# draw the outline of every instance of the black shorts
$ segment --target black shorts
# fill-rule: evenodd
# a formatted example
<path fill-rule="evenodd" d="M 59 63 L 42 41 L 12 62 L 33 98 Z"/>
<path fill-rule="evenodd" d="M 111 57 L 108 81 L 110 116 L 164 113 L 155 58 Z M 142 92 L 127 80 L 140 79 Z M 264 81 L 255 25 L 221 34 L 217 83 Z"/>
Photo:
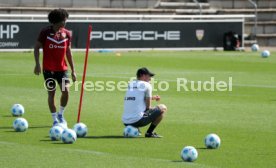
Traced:
<path fill-rule="evenodd" d="M 70 82 L 68 78 L 68 76 L 67 71 L 50 71 L 44 70 L 43 73 L 44 78 L 45 82 L 45 87 L 46 85 L 47 89 L 52 89 L 52 91 L 55 87 L 56 89 L 56 81 L 59 84 L 69 84 Z"/>
<path fill-rule="evenodd" d="M 134 127 L 143 127 L 153 122 L 162 114 L 160 109 L 157 107 L 155 107 L 155 108 L 147 110 L 144 114 L 142 118 L 138 121 L 134 123 L 130 124 L 123 124 L 126 126 L 130 125 Z"/>

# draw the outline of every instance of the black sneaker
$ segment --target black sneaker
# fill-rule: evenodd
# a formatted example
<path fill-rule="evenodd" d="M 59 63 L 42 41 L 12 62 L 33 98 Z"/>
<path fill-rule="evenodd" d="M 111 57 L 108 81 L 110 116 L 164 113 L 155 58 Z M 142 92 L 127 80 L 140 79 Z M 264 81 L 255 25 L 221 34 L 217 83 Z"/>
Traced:
<path fill-rule="evenodd" d="M 158 134 L 154 132 L 155 133 L 146 133 L 145 136 L 147 138 L 161 138 L 164 136 L 158 135 Z"/>

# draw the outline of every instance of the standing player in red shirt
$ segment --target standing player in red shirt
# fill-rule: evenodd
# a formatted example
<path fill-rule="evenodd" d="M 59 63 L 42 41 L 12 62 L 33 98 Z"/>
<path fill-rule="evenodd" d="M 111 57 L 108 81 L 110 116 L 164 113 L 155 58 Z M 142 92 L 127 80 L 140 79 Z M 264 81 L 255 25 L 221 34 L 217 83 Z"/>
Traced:
<path fill-rule="evenodd" d="M 42 68 L 45 81 L 45 85 L 48 91 L 48 103 L 49 107 L 53 120 L 53 125 L 60 123 L 68 125 L 67 124 L 63 114 L 68 101 L 69 95 L 69 82 L 67 73 L 67 69 L 66 57 L 70 66 L 72 79 L 74 81 L 76 81 L 76 75 L 71 50 L 71 34 L 65 27 L 65 23 L 69 16 L 66 10 L 62 9 L 55 9 L 48 14 L 48 19 L 51 25 L 42 29 L 40 33 L 34 48 L 35 65 L 34 72 L 38 76 L 41 72 L 41 68 L 39 58 L 39 49 L 43 47 L 43 66 Z M 60 100 L 60 109 L 58 113 L 55 104 L 55 99 L 56 81 L 61 89 L 62 94 Z"/>

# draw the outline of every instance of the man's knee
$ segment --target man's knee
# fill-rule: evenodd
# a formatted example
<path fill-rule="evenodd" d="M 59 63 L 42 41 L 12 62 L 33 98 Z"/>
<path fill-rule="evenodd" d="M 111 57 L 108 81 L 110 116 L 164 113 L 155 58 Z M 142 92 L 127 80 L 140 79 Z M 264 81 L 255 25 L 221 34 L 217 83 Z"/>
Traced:
<path fill-rule="evenodd" d="M 159 108 L 159 109 L 162 115 L 163 115 L 167 112 L 167 108 L 164 104 L 160 104 L 156 106 Z"/>
<path fill-rule="evenodd" d="M 69 96 L 69 91 L 68 90 L 64 90 L 63 92 L 62 90 L 62 95 L 65 96 Z"/>
<path fill-rule="evenodd" d="M 163 115 L 168 112 L 166 111 L 168 110 L 163 109 L 160 110 L 162 115 Z"/>
<path fill-rule="evenodd" d="M 68 96 L 69 94 L 69 87 L 65 86 L 67 87 L 61 88 L 62 95 L 64 96 Z"/>

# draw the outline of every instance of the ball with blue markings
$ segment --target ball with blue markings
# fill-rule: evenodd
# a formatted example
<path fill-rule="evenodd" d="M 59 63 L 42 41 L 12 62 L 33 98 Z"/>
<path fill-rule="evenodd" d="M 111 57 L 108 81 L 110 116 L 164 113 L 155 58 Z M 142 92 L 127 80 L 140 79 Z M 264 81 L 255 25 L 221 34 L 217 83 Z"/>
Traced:
<path fill-rule="evenodd" d="M 186 146 L 186 148 L 185 146 L 181 152 L 181 156 L 182 160 L 187 162 L 191 162 L 195 161 L 198 157 L 198 153 L 196 149 L 194 147 L 190 146 Z"/>
<path fill-rule="evenodd" d="M 63 143 L 67 144 L 71 144 L 75 142 L 77 140 L 77 136 L 75 131 L 71 129 L 65 129 L 62 133 L 61 139 Z"/>
<path fill-rule="evenodd" d="M 28 128 L 28 123 L 26 119 L 22 118 L 16 118 L 18 119 L 14 120 L 13 125 L 14 130 L 17 132 L 23 132 L 27 130 Z"/>
<path fill-rule="evenodd" d="M 259 49 L 259 45 L 258 44 L 254 44 L 251 46 L 251 50 L 254 52 L 258 51 Z"/>
<path fill-rule="evenodd" d="M 50 129 L 49 134 L 49 136 L 52 141 L 57 141 L 61 140 L 61 137 L 64 130 L 62 127 L 58 126 L 54 126 Z"/>
<path fill-rule="evenodd" d="M 134 127 L 129 125 L 130 126 L 126 126 L 124 129 L 124 134 L 123 132 L 124 137 L 133 138 L 134 137 L 138 137 L 139 135 L 139 130 L 138 129 Z"/>
<path fill-rule="evenodd" d="M 268 58 L 270 56 L 270 52 L 268 50 L 264 50 L 261 54 L 262 57 L 264 58 Z"/>
<path fill-rule="evenodd" d="M 24 107 L 20 104 L 14 104 L 11 109 L 11 112 L 13 116 L 22 116 L 23 115 L 25 111 L 24 112 Z"/>
<path fill-rule="evenodd" d="M 85 137 L 87 134 L 88 130 L 87 126 L 83 123 L 78 123 L 74 125 L 73 129 L 76 133 L 78 138 L 79 137 Z"/>
<path fill-rule="evenodd" d="M 205 140 L 205 146 L 210 149 L 216 149 L 220 147 L 221 143 L 221 141 L 218 135 L 214 134 L 210 134 L 206 136 L 204 142 Z"/>

